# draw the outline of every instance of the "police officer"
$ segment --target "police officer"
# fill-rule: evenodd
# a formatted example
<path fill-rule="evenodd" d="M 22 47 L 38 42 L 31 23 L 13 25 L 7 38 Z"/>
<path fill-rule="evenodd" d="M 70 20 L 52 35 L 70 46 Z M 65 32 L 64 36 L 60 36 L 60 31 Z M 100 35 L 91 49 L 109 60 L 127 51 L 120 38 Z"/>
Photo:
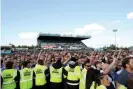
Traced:
<path fill-rule="evenodd" d="M 50 79 L 50 89 L 63 89 L 63 83 L 64 83 L 63 79 L 64 81 L 63 74 L 67 75 L 67 71 L 63 68 L 61 61 L 61 58 L 56 57 L 56 59 L 55 57 L 56 62 L 50 66 L 49 70 L 50 72 L 49 71 L 50 75 L 49 73 L 50 77 L 49 75 Z"/>
<path fill-rule="evenodd" d="M 81 71 L 79 66 L 76 64 L 76 61 L 77 59 L 73 57 L 70 59 L 69 65 L 66 66 L 65 69 L 68 73 L 68 75 L 66 77 L 66 89 L 79 89 L 79 83 Z"/>
<path fill-rule="evenodd" d="M 28 63 L 29 62 L 25 61 L 23 63 L 23 68 L 24 69 L 20 70 L 20 89 L 32 89 L 33 85 L 33 70 L 29 68 L 28 67 Z"/>
<path fill-rule="evenodd" d="M 14 69 L 12 69 L 13 67 L 13 62 L 9 61 L 6 63 L 6 69 L 2 71 L 2 89 L 19 89 L 19 82 L 18 82 L 20 78 L 20 74 L 19 71 L 18 71 Z"/>
<path fill-rule="evenodd" d="M 86 89 L 86 76 L 88 69 L 92 66 L 90 64 L 90 60 L 88 58 L 88 61 L 87 59 L 83 65 L 84 65 L 83 71 L 82 69 L 80 80 L 79 89 Z"/>
<path fill-rule="evenodd" d="M 39 59 L 41 60 L 38 60 L 38 65 L 37 63 L 34 69 L 33 76 L 35 80 L 34 81 L 34 86 L 35 84 L 34 88 L 37 89 L 47 89 L 47 85 L 46 76 L 45 70 L 48 68 L 45 66 L 44 65 L 43 60 Z"/>

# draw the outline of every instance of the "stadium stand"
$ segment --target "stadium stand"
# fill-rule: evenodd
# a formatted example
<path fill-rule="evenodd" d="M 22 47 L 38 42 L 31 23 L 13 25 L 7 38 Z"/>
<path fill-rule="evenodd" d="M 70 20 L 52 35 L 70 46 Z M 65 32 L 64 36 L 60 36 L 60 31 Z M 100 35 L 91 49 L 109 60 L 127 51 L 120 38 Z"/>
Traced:
<path fill-rule="evenodd" d="M 38 46 L 42 47 L 40 48 L 49 49 L 72 49 L 70 50 L 75 49 L 87 49 L 88 47 L 81 41 L 84 40 L 92 38 L 89 36 L 80 36 L 76 35 L 78 36 L 67 35 L 53 34 L 47 34 L 41 33 L 38 35 L 37 42 Z"/>
<path fill-rule="evenodd" d="M 0 54 L 10 54 L 12 51 L 12 49 L 10 45 L 6 45 L 4 46 L 0 46 L 1 47 L 1 51 Z"/>

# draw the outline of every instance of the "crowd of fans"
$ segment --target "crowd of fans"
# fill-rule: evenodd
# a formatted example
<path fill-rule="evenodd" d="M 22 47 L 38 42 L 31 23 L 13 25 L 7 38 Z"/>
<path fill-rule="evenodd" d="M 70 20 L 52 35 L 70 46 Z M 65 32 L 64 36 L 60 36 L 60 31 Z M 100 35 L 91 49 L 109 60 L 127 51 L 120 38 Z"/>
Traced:
<path fill-rule="evenodd" d="M 5 70 L 6 70 L 9 65 L 13 68 L 19 71 L 23 69 L 26 62 L 28 68 L 34 69 L 37 64 L 38 64 L 39 60 L 42 64 L 43 65 L 47 67 L 46 69 L 49 69 L 50 66 L 55 64 L 56 62 L 58 67 L 60 65 L 65 68 L 68 65 L 72 63 L 73 65 L 72 61 L 73 61 L 77 64 L 76 65 L 80 67 L 81 71 L 87 66 L 88 67 L 86 77 L 86 82 L 85 89 L 93 89 L 92 86 L 97 84 L 98 85 L 102 83 L 108 89 L 133 89 L 133 52 L 126 51 L 122 50 L 114 51 L 102 52 L 98 52 L 92 51 L 92 52 L 85 50 L 79 51 L 81 50 L 73 51 L 67 51 L 69 50 L 64 51 L 60 51 L 42 50 L 34 50 L 26 51 L 18 50 L 20 51 L 15 51 L 11 54 L 5 55 L 1 55 L 1 72 Z M 19 74 L 15 80 L 16 82 L 19 83 L 20 80 L 20 76 Z M 3 85 L 3 80 L 1 76 L 1 85 Z M 109 82 L 104 83 L 105 81 L 103 80 L 107 80 Z M 17 88 L 19 89 L 19 84 L 17 84 Z M 35 88 L 34 86 L 34 82 L 33 84 L 33 88 Z M 101 74 L 98 76 L 99 72 Z M 62 84 L 65 86 L 66 86 L 64 83 Z M 49 89 L 49 87 L 45 88 L 48 89 Z M 55 88 L 50 88 L 53 89 Z"/>
<path fill-rule="evenodd" d="M 50 43 L 43 43 L 45 42 L 41 43 L 41 47 L 48 48 L 52 47 L 50 48 L 56 48 L 69 49 L 75 49 L 73 48 L 78 49 L 87 49 L 87 46 L 83 43 L 79 41 L 75 42 L 63 43 L 56 42 Z"/>

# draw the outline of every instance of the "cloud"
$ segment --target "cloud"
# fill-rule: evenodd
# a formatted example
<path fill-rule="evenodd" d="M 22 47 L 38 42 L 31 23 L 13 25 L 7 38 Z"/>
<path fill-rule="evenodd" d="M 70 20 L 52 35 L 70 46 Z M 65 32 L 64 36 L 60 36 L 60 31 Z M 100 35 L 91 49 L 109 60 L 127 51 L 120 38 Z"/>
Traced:
<path fill-rule="evenodd" d="M 127 14 L 127 18 L 129 19 L 133 19 L 133 12 L 131 12 Z"/>
<path fill-rule="evenodd" d="M 22 32 L 18 35 L 20 40 L 19 39 L 16 43 L 15 41 L 15 45 L 36 45 L 37 44 L 37 40 L 36 40 L 39 33 L 37 32 Z"/>
<path fill-rule="evenodd" d="M 36 32 L 22 32 L 18 35 L 20 38 L 21 39 L 30 39 L 37 38 L 37 35 L 40 33 Z"/>
<path fill-rule="evenodd" d="M 105 30 L 105 29 L 106 28 L 101 25 L 94 23 L 85 25 L 81 28 L 76 28 L 72 30 L 70 31 L 72 32 L 65 32 L 59 33 L 62 35 L 74 35 L 72 36 L 79 35 L 89 35 L 93 36 L 98 34 Z"/>
<path fill-rule="evenodd" d="M 116 41 L 120 41 L 121 40 L 118 36 L 116 39 Z M 113 41 L 115 41 L 115 38 L 111 37 L 110 39 Z"/>
<path fill-rule="evenodd" d="M 105 31 L 105 27 L 104 27 L 101 25 L 95 23 L 91 23 L 93 24 L 88 24 L 83 26 L 85 27 L 81 28 L 76 28 L 74 32 L 74 34 L 79 35 L 89 35 L 93 36 L 98 34 L 102 32 L 104 29 Z"/>
<path fill-rule="evenodd" d="M 29 45 L 29 46 L 33 45 L 37 45 L 37 40 L 35 39 L 22 39 L 20 40 L 16 42 L 15 41 L 15 45 Z"/>
<path fill-rule="evenodd" d="M 83 26 L 82 28 L 78 28 L 74 29 L 70 32 L 65 32 L 59 33 L 63 35 L 63 34 L 68 35 L 74 35 L 72 36 L 79 35 L 88 35 L 95 36 L 104 31 L 105 29 L 106 28 L 101 25 L 94 23 L 90 24 L 88 24 Z M 23 45 L 21 44 L 25 45 L 29 45 L 34 44 L 35 45 L 36 44 L 36 40 L 37 36 L 39 33 L 37 32 L 22 32 L 18 35 L 20 39 L 17 43 L 14 43 L 18 45 L 19 44 Z"/>
<path fill-rule="evenodd" d="M 116 20 L 111 22 L 115 23 L 119 23 L 121 21 L 119 20 Z"/>
<path fill-rule="evenodd" d="M 73 32 L 64 32 L 60 33 L 62 36 L 65 35 L 73 35 Z"/>
<path fill-rule="evenodd" d="M 113 36 L 106 34 L 102 35 L 104 34 L 100 34 L 98 35 L 93 37 L 90 39 L 81 41 L 84 43 L 89 47 L 100 48 L 98 47 L 109 46 L 111 44 L 115 44 L 115 40 L 114 36 Z M 120 40 L 121 42 L 121 37 L 118 36 L 116 39 L 116 44 L 119 44 Z"/>

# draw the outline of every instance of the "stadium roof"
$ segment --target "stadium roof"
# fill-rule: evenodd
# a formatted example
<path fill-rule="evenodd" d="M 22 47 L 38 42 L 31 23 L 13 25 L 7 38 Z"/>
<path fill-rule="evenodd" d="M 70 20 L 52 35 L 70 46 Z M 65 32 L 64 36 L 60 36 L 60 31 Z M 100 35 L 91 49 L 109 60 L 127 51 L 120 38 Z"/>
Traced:
<path fill-rule="evenodd" d="M 11 47 L 11 45 L 1 45 L 0 47 Z"/>
<path fill-rule="evenodd" d="M 53 34 L 47 34 L 41 33 L 39 34 L 37 39 L 44 40 L 42 39 L 47 40 L 70 40 L 70 39 L 75 41 L 79 41 L 87 39 L 90 39 L 92 37 L 88 36 L 81 36 L 77 35 L 75 36 L 71 35 L 67 35 Z"/>

